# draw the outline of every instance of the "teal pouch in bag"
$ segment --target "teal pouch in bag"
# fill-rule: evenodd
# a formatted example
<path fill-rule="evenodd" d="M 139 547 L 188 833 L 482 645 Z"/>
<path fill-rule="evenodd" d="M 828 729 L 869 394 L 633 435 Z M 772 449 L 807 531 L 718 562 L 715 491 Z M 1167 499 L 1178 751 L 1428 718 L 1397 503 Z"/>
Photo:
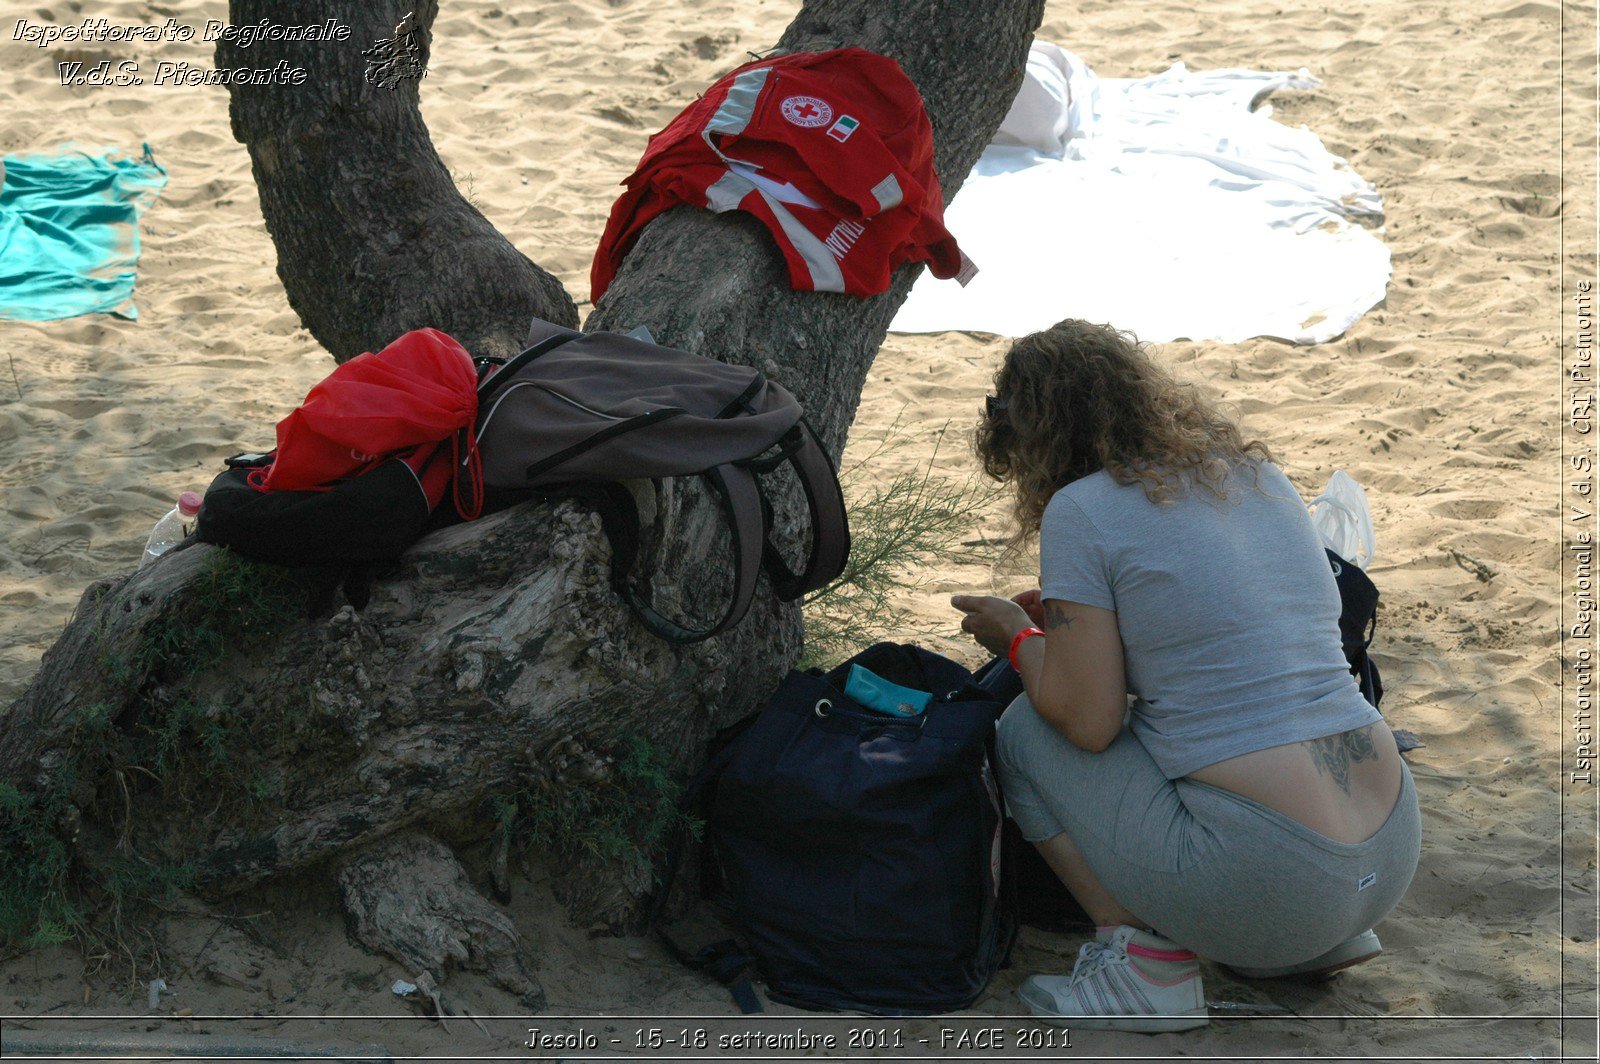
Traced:
<path fill-rule="evenodd" d="M 932 700 L 932 693 L 908 688 L 895 684 L 856 664 L 850 667 L 844 693 L 867 708 L 880 712 L 901 717 L 913 717 L 923 712 Z"/>

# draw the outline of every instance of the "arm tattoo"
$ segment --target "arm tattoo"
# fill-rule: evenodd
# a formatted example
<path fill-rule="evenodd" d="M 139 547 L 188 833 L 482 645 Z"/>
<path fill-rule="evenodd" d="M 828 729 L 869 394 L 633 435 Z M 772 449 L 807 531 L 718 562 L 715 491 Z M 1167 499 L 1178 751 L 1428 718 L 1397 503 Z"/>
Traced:
<path fill-rule="evenodd" d="M 1048 630 L 1069 629 L 1076 619 L 1067 616 L 1065 605 L 1053 601 L 1045 603 L 1045 623 L 1044 627 Z"/>
<path fill-rule="evenodd" d="M 1370 726 L 1308 741 L 1311 755 L 1320 775 L 1325 769 L 1346 793 L 1350 793 L 1350 764 L 1368 760 L 1376 760 L 1380 757 L 1371 740 Z"/>

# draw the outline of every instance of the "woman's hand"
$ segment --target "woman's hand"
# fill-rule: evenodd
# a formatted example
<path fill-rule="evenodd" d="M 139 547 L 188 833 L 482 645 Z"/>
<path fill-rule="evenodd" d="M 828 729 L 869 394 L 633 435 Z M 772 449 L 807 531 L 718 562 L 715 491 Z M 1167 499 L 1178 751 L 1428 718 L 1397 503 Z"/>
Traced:
<path fill-rule="evenodd" d="M 956 595 L 951 598 L 951 605 L 966 614 L 961 624 L 962 630 L 972 635 L 979 644 L 997 657 L 1009 654 L 1010 643 L 1016 633 L 1032 625 L 1029 613 L 1016 601 L 992 596 Z"/>
<path fill-rule="evenodd" d="M 1033 626 L 1044 628 L 1045 620 L 1045 614 L 1041 598 L 1041 590 L 1036 588 L 1013 595 L 1011 600 L 1021 606 L 1027 614 Z"/>

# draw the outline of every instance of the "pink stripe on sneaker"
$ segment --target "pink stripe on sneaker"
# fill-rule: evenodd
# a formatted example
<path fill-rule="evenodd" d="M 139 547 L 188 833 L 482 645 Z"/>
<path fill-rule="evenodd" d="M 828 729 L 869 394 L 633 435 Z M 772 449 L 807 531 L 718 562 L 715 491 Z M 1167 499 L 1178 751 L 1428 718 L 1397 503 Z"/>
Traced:
<path fill-rule="evenodd" d="M 1137 956 L 1160 961 L 1181 961 L 1196 960 L 1196 955 L 1191 951 L 1182 949 L 1178 950 L 1164 950 L 1154 949 L 1130 942 L 1126 948 L 1128 953 Z"/>

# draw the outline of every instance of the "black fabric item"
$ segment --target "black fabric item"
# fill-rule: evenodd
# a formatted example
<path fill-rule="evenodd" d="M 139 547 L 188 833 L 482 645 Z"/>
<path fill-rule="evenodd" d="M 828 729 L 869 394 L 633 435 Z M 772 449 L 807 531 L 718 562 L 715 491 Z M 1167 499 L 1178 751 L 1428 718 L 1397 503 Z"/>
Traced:
<path fill-rule="evenodd" d="M 1006 960 L 1015 934 L 1014 904 L 1001 869 L 1003 808 L 992 768 L 994 722 L 1003 705 L 975 684 L 965 667 L 920 648 L 879 643 L 827 674 L 791 672 L 758 717 L 722 751 L 720 769 L 706 784 L 707 846 L 726 883 L 739 935 L 755 958 L 771 1000 L 810 1009 L 850 1009 L 882 1015 L 945 1013 L 971 1004 Z M 893 717 L 865 708 L 843 693 L 841 680 L 851 663 L 935 697 L 917 718 Z"/>
<path fill-rule="evenodd" d="M 1003 868 L 1010 879 L 1016 902 L 1018 923 L 1057 933 L 1072 930 L 1094 929 L 1094 923 L 1043 858 L 1033 844 L 1024 839 L 1014 820 L 1007 817 L 1002 843 Z M 977 671 L 973 682 L 991 694 L 1003 708 L 1025 692 L 1020 676 L 1005 658 L 996 657 Z"/>
<path fill-rule="evenodd" d="M 1383 692 L 1381 677 L 1368 652 L 1376 627 L 1376 614 L 1380 596 L 1376 585 L 1360 567 L 1346 560 L 1332 550 L 1324 548 L 1341 597 L 1340 625 L 1342 648 L 1362 694 L 1374 708 L 1379 707 Z"/>
<path fill-rule="evenodd" d="M 735 939 L 724 939 L 690 953 L 679 946 L 670 936 L 658 929 L 657 934 L 670 954 L 681 963 L 693 970 L 705 972 L 729 988 L 731 995 L 743 1014 L 757 1014 L 765 1011 L 759 996 L 754 988 L 749 972 L 756 958 L 743 951 Z"/>
<path fill-rule="evenodd" d="M 225 546 L 250 559 L 287 565 L 348 566 L 392 561 L 405 551 L 428 524 L 431 508 L 414 472 L 403 460 L 391 459 L 367 473 L 343 482 L 329 491 L 258 491 L 247 482 L 250 467 L 229 467 L 219 474 L 208 488 L 197 522 L 197 536 L 203 542 Z"/>
<path fill-rule="evenodd" d="M 1011 879 L 1010 887 L 1016 899 L 1016 918 L 1020 924 L 1053 933 L 1093 932 L 1095 924 L 1044 859 L 1035 845 L 1025 839 L 1015 821 L 1008 817 L 1003 827 L 1002 858 L 1004 871 Z"/>

